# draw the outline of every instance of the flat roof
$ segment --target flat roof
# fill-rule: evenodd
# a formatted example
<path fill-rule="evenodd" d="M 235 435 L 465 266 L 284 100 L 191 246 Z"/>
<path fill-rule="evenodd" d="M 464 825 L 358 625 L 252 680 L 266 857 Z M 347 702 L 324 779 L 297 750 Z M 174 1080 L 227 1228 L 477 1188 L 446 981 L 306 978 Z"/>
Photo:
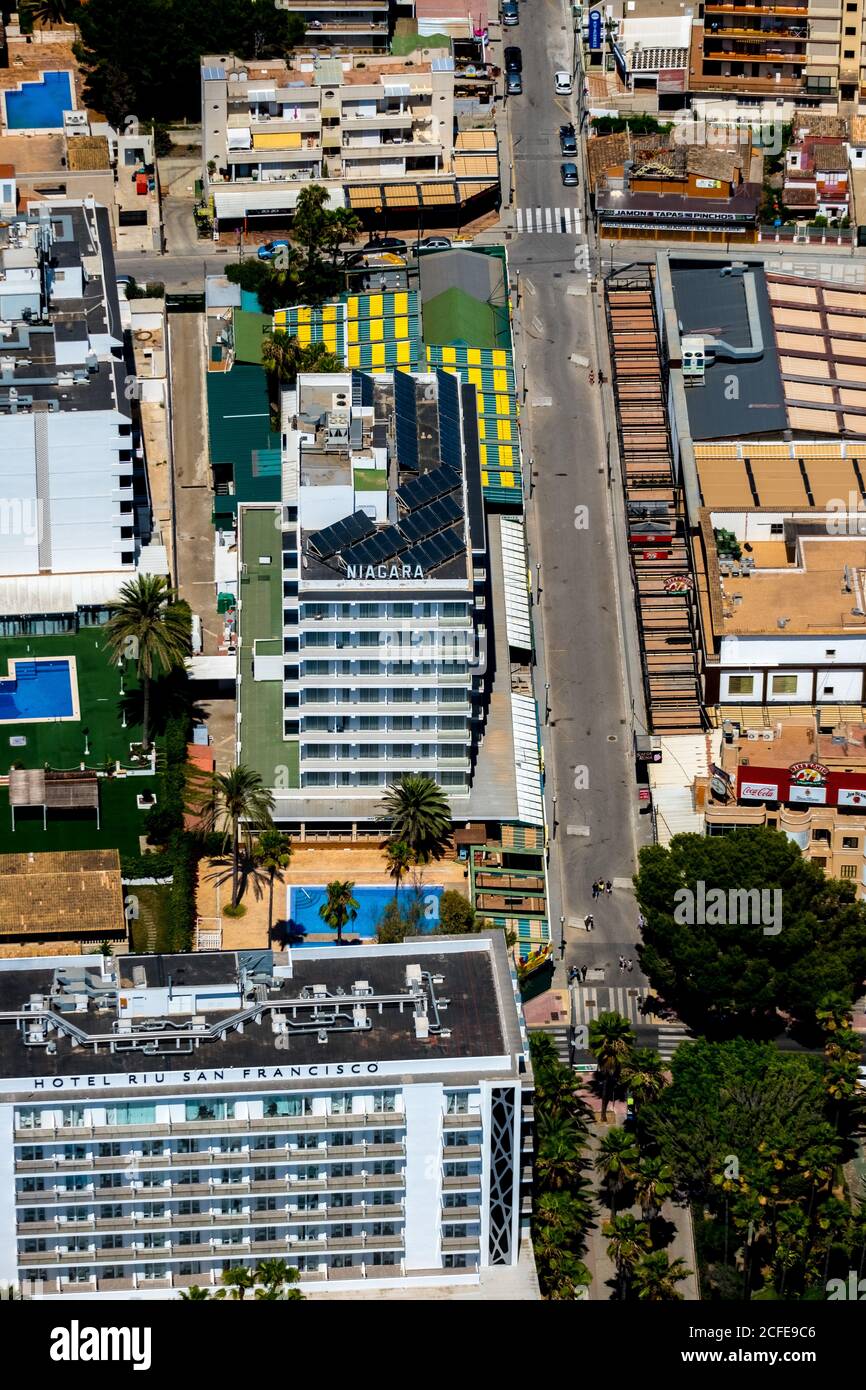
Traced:
<path fill-rule="evenodd" d="M 240 970 L 271 981 L 266 987 L 268 1002 L 277 1006 L 290 1023 L 284 1045 L 278 1046 L 267 1012 L 259 1026 L 232 1027 L 221 1037 L 200 1040 L 192 1052 L 109 1050 L 107 1046 L 73 1045 L 60 1028 L 51 1035 L 57 1050 L 52 1054 L 26 1044 L 15 1022 L 0 1020 L 0 1074 L 9 1077 L 188 1072 L 207 1069 L 326 1065 L 330 1063 L 404 1062 L 407 1077 L 415 1065 L 438 1061 L 443 1072 L 456 1060 L 512 1057 L 523 1051 L 517 1009 L 503 932 L 496 931 L 439 942 L 419 940 L 384 946 L 303 948 L 287 954 L 257 951 L 114 957 L 119 976 L 103 982 L 95 957 L 72 959 L 64 971 L 63 962 L 30 959 L 0 963 L 0 1013 L 23 1008 L 32 994 L 50 995 L 58 975 L 67 976 L 66 1000 L 75 996 L 74 979 L 86 972 L 92 989 L 173 991 L 172 995 L 240 986 Z M 63 1018 L 89 1035 L 110 1036 L 119 1013 L 110 1006 L 62 1014 Z M 195 1011 L 208 1025 L 228 1020 L 239 1009 L 226 998 L 214 1009 L 198 994 Z M 352 992 L 361 980 L 372 995 L 393 998 L 367 1006 L 368 1028 L 352 1026 L 353 1007 L 369 996 Z M 315 1018 L 311 1002 L 316 985 L 327 990 L 331 1023 Z M 419 1036 L 415 1028 L 416 1002 L 420 997 L 431 1025 L 429 1037 Z M 423 974 L 421 995 L 411 993 L 406 968 L 415 965 Z M 273 968 L 290 965 L 292 976 L 272 975 Z M 191 1016 L 171 1014 L 172 1019 L 191 1021 Z M 320 1041 L 319 1021 L 328 1041 Z M 293 1029 L 293 1018 L 306 1027 Z M 285 1089 L 277 1080 L 271 1088 Z"/>
<path fill-rule="evenodd" d="M 763 265 L 749 262 L 749 271 L 753 277 L 764 351 L 755 361 L 720 355 L 707 367 L 703 386 L 690 389 L 686 394 L 690 433 L 694 440 L 730 439 L 759 434 L 765 436 L 779 435 L 788 425 L 784 390 L 775 344 L 770 305 Z M 670 272 L 681 337 L 694 335 L 726 342 L 736 350 L 750 347 L 751 338 L 744 278 L 720 272 L 725 268 L 718 262 L 677 261 L 671 257 Z M 736 392 L 731 387 L 732 377 L 736 379 Z"/>
<path fill-rule="evenodd" d="M 701 495 L 705 507 L 711 511 L 734 510 L 825 510 L 830 504 L 862 498 L 862 481 L 866 476 L 866 440 L 841 442 L 831 440 L 795 439 L 790 441 L 695 443 L 695 456 Z"/>
<path fill-rule="evenodd" d="M 799 432 L 840 436 L 866 436 L 866 290 L 825 285 L 817 281 L 769 274 L 766 281 L 790 428 Z"/>
<path fill-rule="evenodd" d="M 866 615 L 857 616 L 852 610 L 859 607 L 856 584 L 860 586 L 861 599 L 866 580 L 866 538 L 801 540 L 799 546 L 801 564 L 764 570 L 756 566 L 748 578 L 721 577 L 722 634 L 815 635 L 827 633 L 858 635 L 866 634 Z M 850 592 L 843 591 L 843 576 L 846 566 L 854 575 L 855 582 Z"/>

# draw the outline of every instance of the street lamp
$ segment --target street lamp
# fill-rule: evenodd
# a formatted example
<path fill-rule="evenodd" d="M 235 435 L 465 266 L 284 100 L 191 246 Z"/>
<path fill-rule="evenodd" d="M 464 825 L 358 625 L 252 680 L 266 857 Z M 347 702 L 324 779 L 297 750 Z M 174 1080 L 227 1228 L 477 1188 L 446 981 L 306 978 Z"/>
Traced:
<path fill-rule="evenodd" d="M 563 959 L 565 954 L 566 944 L 564 931 L 565 917 L 561 914 L 559 919 L 560 923 L 560 958 Z"/>
<path fill-rule="evenodd" d="M 529 461 L 529 478 L 528 495 L 531 500 L 533 489 L 533 478 L 534 456 L 530 456 Z"/>
<path fill-rule="evenodd" d="M 540 563 L 536 563 L 536 583 L 537 589 L 536 598 L 536 602 L 540 601 L 541 587 L 541 570 Z"/>
<path fill-rule="evenodd" d="M 517 307 L 519 307 L 520 301 L 520 272 L 519 268 L 515 268 L 515 303 Z"/>
<path fill-rule="evenodd" d="M 85 727 L 82 731 L 84 738 L 84 756 L 89 756 L 90 752 L 89 739 L 89 728 Z"/>
<path fill-rule="evenodd" d="M 523 361 L 522 366 L 522 396 L 525 403 L 527 392 L 527 383 L 526 379 L 527 365 L 526 361 Z"/>
<path fill-rule="evenodd" d="M 557 800 L 557 796 L 555 792 L 552 797 L 552 838 L 556 839 L 557 823 L 556 812 Z"/>
<path fill-rule="evenodd" d="M 550 712 L 550 707 L 549 694 L 550 686 L 549 682 L 545 682 L 545 712 L 544 721 L 546 726 L 549 722 Z"/>

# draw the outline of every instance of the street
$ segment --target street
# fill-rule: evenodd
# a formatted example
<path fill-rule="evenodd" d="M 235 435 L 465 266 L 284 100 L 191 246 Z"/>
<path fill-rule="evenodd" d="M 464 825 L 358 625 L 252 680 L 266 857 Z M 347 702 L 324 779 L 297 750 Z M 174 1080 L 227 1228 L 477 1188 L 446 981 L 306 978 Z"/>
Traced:
<path fill-rule="evenodd" d="M 554 95 L 554 71 L 571 68 L 572 39 L 559 0 L 544 0 L 541 8 L 523 0 L 520 25 L 508 32 L 508 41 L 522 48 L 524 95 L 508 98 L 509 154 L 513 170 L 513 206 L 505 215 L 518 230 L 507 242 L 513 283 L 519 277 L 515 352 L 520 386 L 526 361 L 522 434 L 529 499 L 527 516 L 539 656 L 536 691 L 543 728 L 548 823 L 551 831 L 550 910 L 555 945 L 564 917 L 565 963 L 604 967 L 607 984 L 616 983 L 619 954 L 636 958 L 637 912 L 631 882 L 636 860 L 637 798 L 632 757 L 632 711 L 626 687 L 620 612 L 611 509 L 621 508 L 616 479 L 608 486 L 608 442 L 597 372 L 602 365 L 585 271 L 575 271 L 575 248 L 584 243 L 583 189 L 561 186 L 558 126 L 575 118 L 570 98 Z M 600 878 L 614 882 L 613 893 L 593 901 L 590 885 Z M 636 967 L 627 982 L 638 991 L 646 986 Z M 597 375 L 591 386 L 588 368 L 570 359 L 587 359 Z M 586 933 L 583 923 L 587 913 L 594 915 L 595 930 Z M 626 587 L 624 608 L 629 618 L 630 590 Z M 629 585 L 627 568 L 618 583 Z M 550 225 L 572 231 L 546 231 Z"/>

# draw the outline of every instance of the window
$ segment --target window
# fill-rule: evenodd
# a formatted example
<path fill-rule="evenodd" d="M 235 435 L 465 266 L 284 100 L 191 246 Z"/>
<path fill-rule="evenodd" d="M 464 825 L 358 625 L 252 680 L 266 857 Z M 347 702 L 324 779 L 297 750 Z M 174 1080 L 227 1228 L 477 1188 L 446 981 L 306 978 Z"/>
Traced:
<path fill-rule="evenodd" d="M 796 694 L 797 690 L 797 683 L 798 679 L 796 675 L 793 674 L 789 675 L 774 675 L 771 679 L 771 690 L 773 694 Z"/>
<path fill-rule="evenodd" d="M 45 1188 L 44 1178 L 40 1177 L 24 1177 L 21 1181 L 20 1191 L 26 1193 L 43 1192 Z M 66 1178 L 67 1189 L 70 1184 L 81 1180 L 74 1178 Z"/>
<path fill-rule="evenodd" d="M 26 1145 L 22 1147 L 21 1154 L 22 1161 L 38 1161 L 43 1159 L 44 1155 L 44 1148 L 40 1146 Z"/>
<path fill-rule="evenodd" d="M 374 1099 L 374 1103 L 376 1110 L 385 1113 L 396 1113 L 397 1091 L 384 1091 Z"/>
<path fill-rule="evenodd" d="M 235 1105 L 234 1101 L 214 1100 L 215 1101 L 187 1102 L 185 1108 L 185 1116 L 187 1121 L 197 1121 L 233 1119 L 235 1114 Z"/>
<path fill-rule="evenodd" d="M 181 1200 L 178 1205 L 178 1216 L 185 1216 L 196 1215 L 200 1213 L 200 1203 L 196 1200 Z"/>
<path fill-rule="evenodd" d="M 84 1109 L 80 1107 L 65 1107 L 62 1113 L 62 1127 L 79 1127 L 84 1125 L 85 1121 Z"/>
<path fill-rule="evenodd" d="M 844 50 L 844 55 L 845 59 L 854 59 L 855 55 L 855 51 L 853 50 Z"/>
<path fill-rule="evenodd" d="M 37 1109 L 27 1109 L 16 1112 L 15 1121 L 16 1128 L 27 1129 L 42 1128 L 42 1111 Z"/>
<path fill-rule="evenodd" d="M 443 1267 L 447 1269 L 462 1269 L 467 1267 L 467 1256 L 464 1254 L 449 1254 L 444 1254 L 443 1261 Z"/>
<path fill-rule="evenodd" d="M 857 866 L 853 864 L 843 864 L 840 869 L 840 877 L 843 879 L 852 879 L 857 877 Z"/>
<path fill-rule="evenodd" d="M 100 1143 L 98 1146 L 98 1156 L 106 1158 L 116 1157 L 120 1157 L 121 1153 L 121 1144 L 114 1142 L 112 1143 Z M 84 1157 L 85 1151 L 84 1146 L 66 1146 L 67 1156 Z M 73 1147 L 81 1151 L 73 1155 L 69 1155 L 68 1150 Z"/>
<path fill-rule="evenodd" d="M 843 836 L 842 841 L 842 848 L 846 850 L 857 850 L 859 847 L 859 837 L 855 836 Z"/>
<path fill-rule="evenodd" d="M 180 1155 L 186 1155 L 198 1152 L 199 1143 L 197 1139 L 193 1138 L 180 1138 L 177 1142 L 177 1147 L 176 1152 Z"/>
<path fill-rule="evenodd" d="M 313 1111 L 313 1103 L 310 1097 L 265 1097 L 263 1104 L 263 1113 L 265 1117 L 292 1116 L 312 1115 Z"/>
<path fill-rule="evenodd" d="M 138 1104 L 120 1104 L 106 1108 L 106 1122 L 108 1126 L 123 1125 L 143 1125 L 155 1123 L 156 1113 L 156 1105 Z"/>
<path fill-rule="evenodd" d="M 462 1091 L 446 1092 L 446 1114 L 467 1114 L 469 1111 L 469 1099 L 468 1092 Z"/>
<path fill-rule="evenodd" d="M 826 870 L 827 864 L 827 859 L 824 857 L 812 857 L 811 862 L 817 866 L 821 868 Z"/>
<path fill-rule="evenodd" d="M 358 606 L 358 615 L 360 619 L 378 619 L 380 616 L 380 605 L 377 603 L 360 603 Z"/>
<path fill-rule="evenodd" d="M 728 677 L 728 691 L 729 695 L 749 695 L 753 694 L 754 688 L 754 677 L 750 675 L 748 676 L 735 676 L 733 675 Z"/>
<path fill-rule="evenodd" d="M 836 648 L 832 649 L 825 649 L 825 657 L 830 658 L 836 656 Z"/>
<path fill-rule="evenodd" d="M 330 1101 L 330 1113 L 334 1115 L 344 1115 L 352 1113 L 353 1105 L 353 1097 L 352 1093 L 338 1093 L 331 1096 Z"/>

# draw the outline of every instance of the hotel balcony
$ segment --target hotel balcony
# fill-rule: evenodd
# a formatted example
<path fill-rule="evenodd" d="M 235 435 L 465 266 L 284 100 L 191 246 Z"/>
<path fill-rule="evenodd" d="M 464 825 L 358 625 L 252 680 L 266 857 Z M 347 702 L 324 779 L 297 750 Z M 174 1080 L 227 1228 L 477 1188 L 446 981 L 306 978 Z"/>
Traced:
<path fill-rule="evenodd" d="M 402 1249 L 404 1242 L 402 1234 L 376 1236 L 371 1234 L 348 1237 L 323 1237 L 310 1239 L 288 1236 L 282 1239 L 258 1241 L 248 1238 L 241 1242 L 202 1241 L 148 1248 L 128 1246 L 111 1249 L 93 1249 L 70 1251 L 46 1251 L 17 1256 L 19 1267 L 25 1271 L 29 1267 L 45 1268 L 54 1265 L 87 1265 L 95 1263 L 118 1265 L 138 1264 L 147 1261 L 163 1262 L 169 1259 L 224 1258 L 237 1258 L 243 1255 L 303 1254 L 390 1249 Z M 465 1248 L 466 1240 L 462 1242 L 457 1248 Z M 471 1245 L 474 1238 L 466 1238 Z"/>
<path fill-rule="evenodd" d="M 708 0 L 704 7 L 705 15 L 717 13 L 727 14 L 764 16 L 769 15 L 807 16 L 809 7 L 808 0 L 804 0 L 799 4 L 782 5 L 772 4 L 744 4 L 724 3 L 715 3 L 715 0 Z"/>
<path fill-rule="evenodd" d="M 769 49 L 762 43 L 757 43 L 751 52 L 745 45 L 741 48 L 717 48 L 708 46 L 714 39 L 709 41 L 705 39 L 704 48 L 704 61 L 759 63 L 770 65 L 794 65 L 801 69 L 806 62 L 804 53 L 782 52 Z"/>
<path fill-rule="evenodd" d="M 385 1128 L 405 1126 L 405 1116 L 400 1111 L 370 1111 L 345 1115 L 267 1116 L 255 1118 L 174 1121 L 168 1124 L 96 1126 L 86 1125 L 55 1128 L 50 1127 L 15 1129 L 15 1141 L 36 1145 L 51 1142 L 73 1143 L 88 1140 L 126 1140 L 139 1137 L 148 1138 L 218 1134 L 255 1133 L 273 1131 L 323 1130 L 343 1128 L 375 1126 Z"/>
<path fill-rule="evenodd" d="M 85 1221 L 66 1222 L 60 1220 L 19 1224 L 17 1230 L 19 1240 L 46 1233 L 67 1238 L 92 1232 L 98 1233 L 137 1232 L 154 1229 L 178 1231 L 193 1228 L 232 1226 L 281 1225 L 295 1225 L 313 1222 L 317 1224 L 350 1221 L 403 1220 L 404 1207 L 402 1202 L 379 1205 L 368 1204 L 304 1211 L 283 1207 L 265 1212 L 246 1209 L 239 1213 L 206 1212 L 187 1215 L 172 1213 L 157 1217 L 149 1217 L 134 1213 L 124 1218 L 101 1218 L 90 1216 Z M 461 1210 L 454 1219 L 463 1219 Z"/>
<path fill-rule="evenodd" d="M 384 127 L 391 129 L 410 130 L 414 119 L 412 110 L 391 111 L 384 109 L 372 115 L 360 115 L 344 112 L 342 116 L 342 125 L 344 132 L 344 145 L 346 141 L 345 131 L 367 132 L 372 132 Z"/>

